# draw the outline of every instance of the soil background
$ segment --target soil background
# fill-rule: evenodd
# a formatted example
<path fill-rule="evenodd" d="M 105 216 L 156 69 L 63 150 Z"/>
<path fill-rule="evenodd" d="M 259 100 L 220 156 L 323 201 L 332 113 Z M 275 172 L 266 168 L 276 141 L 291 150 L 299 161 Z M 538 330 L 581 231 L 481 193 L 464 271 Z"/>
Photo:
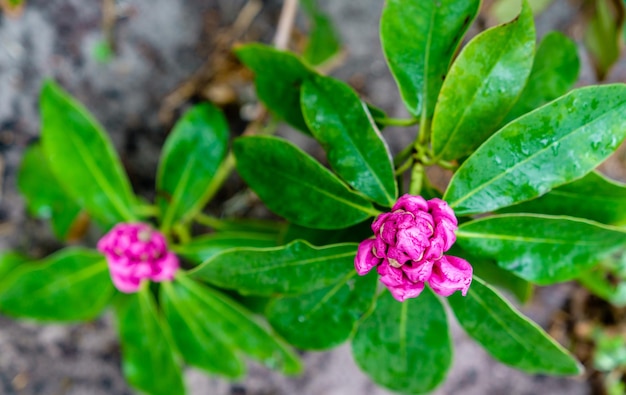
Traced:
<path fill-rule="evenodd" d="M 38 258 L 60 247 L 46 223 L 27 216 L 15 185 L 16 173 L 24 147 L 39 135 L 38 94 L 43 79 L 52 77 L 87 107 L 109 132 L 138 193 L 151 199 L 160 148 L 174 120 L 189 103 L 202 97 L 202 89 L 168 107 L 163 101 L 204 65 L 215 60 L 214 41 L 234 21 L 246 0 L 117 0 L 115 25 L 111 32 L 117 54 L 107 63 L 99 62 L 94 54 L 98 45 L 107 35 L 103 25 L 103 2 L 94 0 L 28 0 L 25 8 L 19 16 L 0 15 L 0 249 L 17 249 Z M 0 316 L 0 395 L 117 395 L 132 394 L 120 373 L 120 352 L 110 314 L 90 323 L 73 325 L 42 325 L 16 321 Z M 232 383 L 206 376 L 197 370 L 187 369 L 185 375 L 190 395 L 382 395 L 391 393 L 375 386 L 355 365 L 349 347 L 344 345 L 333 351 L 303 354 L 307 370 L 299 377 L 287 378 L 251 363 L 248 377 L 240 382 Z M 406 116 L 394 83 L 383 58 L 378 37 L 378 24 L 383 0 L 320 0 L 320 5 L 334 20 L 345 48 L 345 58 L 331 74 L 352 84 L 365 98 L 394 116 Z M 560 378 L 528 375 L 497 363 L 466 336 L 450 315 L 455 348 L 454 364 L 445 383 L 433 394 L 498 395 L 565 394 L 572 395 L 592 393 L 584 378 Z M 580 43 L 581 72 L 580 85 L 595 83 L 594 73 L 582 44 L 577 1 L 555 0 L 547 10 L 536 18 L 539 37 L 551 30 L 561 30 Z M 523 310 L 543 326 L 549 325 L 552 314 L 562 308 L 575 286 L 565 284 L 540 290 Z M 263 8 L 242 39 L 269 42 L 273 36 L 281 5 L 279 0 L 263 1 Z M 242 80 L 236 87 L 236 103 L 225 106 L 234 134 L 243 132 L 245 111 L 238 111 L 254 101 L 253 89 Z M 611 177 L 626 182 L 622 150 L 602 168 Z M 415 137 L 405 130 L 390 130 L 385 132 L 394 153 Z M 626 81 L 626 61 L 623 56 L 608 76 L 609 81 Z M 318 147 L 283 126 L 280 131 L 317 153 Z M 489 14 L 483 13 L 475 25 L 490 25 Z M 306 31 L 306 20 L 300 15 L 296 31 Z M 90 235 L 86 242 L 93 242 L 95 236 Z"/>

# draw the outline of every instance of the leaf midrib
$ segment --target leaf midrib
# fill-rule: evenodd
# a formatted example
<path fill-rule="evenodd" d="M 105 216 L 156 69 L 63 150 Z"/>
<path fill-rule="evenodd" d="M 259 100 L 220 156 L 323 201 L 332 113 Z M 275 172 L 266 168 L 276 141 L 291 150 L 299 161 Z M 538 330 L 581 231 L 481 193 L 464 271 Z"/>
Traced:
<path fill-rule="evenodd" d="M 456 234 L 458 238 L 473 239 L 491 239 L 507 241 L 511 241 L 525 243 L 567 245 L 594 246 L 600 246 L 606 244 L 606 239 L 601 239 L 596 242 L 588 242 L 588 240 L 584 240 L 578 239 L 574 240 L 570 239 L 546 238 L 526 237 L 522 237 L 504 234 L 468 232 L 468 231 L 459 230 Z"/>
<path fill-rule="evenodd" d="M 500 54 L 497 61 L 490 65 L 488 72 L 488 77 L 482 80 L 481 86 L 477 88 L 472 95 L 470 101 L 469 100 L 470 105 L 465 106 L 462 114 L 458 121 L 455 125 L 453 129 L 441 150 L 436 156 L 436 157 L 440 158 L 444 156 L 447 148 L 456 136 L 460 127 L 463 123 L 467 114 L 471 112 L 471 108 L 475 101 L 475 99 L 479 92 L 487 85 L 486 82 L 491 75 L 497 64 L 499 64 L 503 56 L 502 54 L 507 53 L 509 46 L 511 40 L 512 34 L 508 34 L 506 44 L 501 50 Z M 503 116 L 507 116 L 505 112 Z"/>
<path fill-rule="evenodd" d="M 296 177 L 275 168 L 274 173 L 290 181 L 303 186 L 322 195 L 327 197 L 331 200 L 335 200 L 345 205 L 353 208 L 369 215 L 378 215 L 378 212 L 373 212 L 367 207 L 354 204 L 350 201 L 339 197 L 332 193 L 320 188 L 316 185 L 304 182 L 302 178 Z M 336 179 L 334 175 L 330 173 L 324 175 L 327 177 L 330 176 L 327 180 L 332 180 L 333 187 L 342 188 L 342 192 L 350 193 L 355 198 L 361 198 L 361 196 L 349 190 L 340 180 Z M 318 174 L 324 174 L 323 171 L 329 171 L 324 168 L 320 167 L 317 170 Z"/>
<path fill-rule="evenodd" d="M 88 154 L 88 150 L 81 138 L 73 133 L 68 133 L 67 136 L 69 141 L 71 141 L 76 148 L 76 151 L 79 155 L 93 176 L 97 183 L 118 212 L 119 215 L 127 221 L 131 221 L 135 218 L 130 211 L 115 191 L 115 189 L 108 181 L 105 175 L 101 171 L 99 167 L 93 161 L 93 155 Z M 127 192 L 125 183 L 122 182 L 122 187 L 126 193 Z M 105 143 L 105 148 L 107 148 Z"/>
<path fill-rule="evenodd" d="M 582 129 L 589 127 L 595 123 L 612 114 L 625 103 L 621 102 L 609 110 L 605 113 L 591 121 L 582 125 L 563 135 L 558 139 L 536 151 L 525 159 L 512 166 L 507 167 L 503 172 L 499 173 L 494 177 L 467 193 L 462 198 L 450 203 L 449 204 L 451 208 L 454 208 L 488 186 L 517 169 L 521 166 L 534 159 L 538 156 L 543 154 L 547 151 L 552 149 L 553 146 L 561 146 L 561 142 L 573 137 Z"/>
<path fill-rule="evenodd" d="M 31 297 L 35 297 L 51 293 L 55 293 L 59 289 L 63 289 L 67 286 L 59 287 L 59 284 L 67 284 L 65 283 L 75 284 L 94 276 L 99 273 L 107 270 L 107 266 L 103 264 L 103 261 L 99 261 L 65 276 L 58 280 L 49 282 L 44 286 L 31 293 Z M 43 268 L 37 271 L 43 271 L 50 268 Z M 36 273 L 36 271 L 32 271 L 31 273 Z"/>
<path fill-rule="evenodd" d="M 248 270 L 239 270 L 225 271 L 228 273 L 243 275 L 256 274 L 271 271 L 283 269 L 291 267 L 302 266 L 325 261 L 333 261 L 348 257 L 354 257 L 355 252 L 351 251 L 346 253 L 332 255 L 302 260 L 291 260 L 280 262 L 274 265 L 267 265 L 269 266 L 251 268 Z M 210 268 L 213 265 L 206 265 Z"/>
<path fill-rule="evenodd" d="M 387 200 L 387 203 L 393 203 L 393 197 L 389 194 L 377 172 L 373 169 L 368 160 L 364 156 L 360 146 L 356 143 L 351 133 L 349 132 L 350 128 L 345 126 L 350 124 L 350 122 L 346 122 L 347 113 L 338 111 L 337 114 L 341 127 L 337 130 L 351 143 L 343 145 L 344 149 L 350 152 L 356 153 L 361 165 L 366 168 L 373 177 L 379 190 Z M 360 99 L 355 96 L 354 98 L 358 104 L 356 112 L 360 112 L 360 117 L 365 117 L 365 121 L 368 125 L 369 131 L 374 133 L 370 120 L 364 112 Z M 332 97 L 324 95 L 332 104 L 331 108 L 338 108 L 333 102 Z M 347 183 L 357 184 L 356 179 L 351 181 Z M 324 127 L 316 128 L 323 133 Z M 345 166 L 341 165 L 337 167 L 345 168 Z M 334 147 L 330 143 L 328 147 Z M 391 172 L 392 178 L 393 176 L 393 172 Z M 351 91 L 351 96 L 354 96 Z M 360 170 L 359 173 L 363 173 Z"/>

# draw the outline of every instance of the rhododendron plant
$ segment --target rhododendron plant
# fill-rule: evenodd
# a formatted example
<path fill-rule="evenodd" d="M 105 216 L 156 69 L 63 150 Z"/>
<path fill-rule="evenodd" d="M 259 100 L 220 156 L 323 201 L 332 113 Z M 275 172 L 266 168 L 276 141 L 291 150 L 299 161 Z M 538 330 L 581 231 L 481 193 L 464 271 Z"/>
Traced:
<path fill-rule="evenodd" d="M 573 88 L 579 67 L 575 43 L 560 33 L 549 33 L 536 45 L 533 15 L 525 0 L 517 19 L 479 33 L 457 52 L 479 9 L 480 0 L 386 0 L 379 31 L 384 55 L 409 115 L 406 119 L 391 118 L 382 110 L 364 101 L 348 84 L 318 72 L 303 56 L 256 43 L 237 46 L 233 53 L 251 72 L 260 102 L 268 108 L 231 142 L 229 124 L 219 108 L 204 102 L 188 108 L 167 137 L 156 172 L 155 193 L 137 197 L 108 136 L 90 114 L 55 83 L 48 81 L 41 92 L 42 140 L 26 149 L 18 183 L 31 214 L 50 217 L 53 231 L 62 240 L 80 240 L 87 216 L 103 236 L 95 249 L 71 246 L 37 262 L 9 252 L 2 257 L 4 278 L 0 280 L 0 311 L 13 316 L 56 321 L 89 320 L 113 306 L 122 345 L 124 372 L 132 385 L 147 394 L 184 394 L 182 362 L 228 378 L 241 378 L 245 370 L 244 355 L 290 375 L 302 368 L 293 348 L 323 351 L 349 341 L 356 364 L 377 384 L 410 395 L 429 392 L 443 381 L 452 363 L 453 351 L 447 315 L 453 313 L 462 328 L 498 361 L 533 374 L 576 375 L 583 370 L 572 354 L 506 300 L 497 287 L 524 303 L 536 286 L 607 275 L 598 263 L 626 246 L 626 188 L 594 171 L 626 138 L 626 84 Z M 321 161 L 286 139 L 274 136 L 276 119 L 318 141 L 327 156 Z M 228 217 L 233 201 L 263 205 L 275 220 Z M 412 142 L 392 152 L 381 130 L 388 125 L 403 126 L 415 134 Z M 217 193 L 235 170 L 245 183 L 245 192 L 229 188 Z M 241 199 L 249 189 L 260 199 Z"/>

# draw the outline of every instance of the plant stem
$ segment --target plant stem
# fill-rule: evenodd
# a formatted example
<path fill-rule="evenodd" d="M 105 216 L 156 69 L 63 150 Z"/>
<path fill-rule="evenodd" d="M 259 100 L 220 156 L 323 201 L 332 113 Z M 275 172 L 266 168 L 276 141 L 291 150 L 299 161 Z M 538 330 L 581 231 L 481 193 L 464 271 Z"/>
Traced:
<path fill-rule="evenodd" d="M 375 122 L 385 125 L 390 126 L 410 126 L 418 124 L 420 120 L 416 118 L 407 119 L 391 118 L 386 117 L 384 118 L 374 118 Z"/>
<path fill-rule="evenodd" d="M 411 175 L 411 179 L 409 189 L 409 194 L 414 195 L 420 195 L 422 187 L 424 180 L 424 166 L 419 162 L 414 164 L 412 170 Z"/>
<path fill-rule="evenodd" d="M 143 204 L 139 204 L 133 208 L 133 212 L 137 215 L 144 218 L 149 217 L 157 217 L 160 215 L 160 211 L 159 207 L 155 205 Z"/>

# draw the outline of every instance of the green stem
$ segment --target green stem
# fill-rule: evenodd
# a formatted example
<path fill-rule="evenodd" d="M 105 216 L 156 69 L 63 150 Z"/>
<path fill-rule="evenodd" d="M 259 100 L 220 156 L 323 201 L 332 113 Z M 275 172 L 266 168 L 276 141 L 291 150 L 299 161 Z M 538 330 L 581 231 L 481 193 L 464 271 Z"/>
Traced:
<path fill-rule="evenodd" d="M 430 138 L 431 126 L 431 120 L 426 117 L 423 113 L 420 119 L 420 126 L 418 136 L 416 140 L 416 146 L 425 146 Z"/>
<path fill-rule="evenodd" d="M 406 127 L 415 125 L 419 123 L 420 121 L 419 119 L 415 118 L 406 119 L 392 118 L 384 117 L 386 118 L 374 118 L 375 122 L 383 125 L 390 126 L 399 126 Z"/>
<path fill-rule="evenodd" d="M 135 206 L 133 210 L 135 214 L 143 218 L 148 218 L 152 217 L 154 218 L 159 217 L 160 213 L 160 210 L 158 206 L 154 205 L 145 204 L 142 204 Z"/>
<path fill-rule="evenodd" d="M 413 152 L 414 148 L 414 146 L 413 145 L 409 145 L 406 147 L 394 157 L 394 166 L 396 167 L 405 162 Z"/>
<path fill-rule="evenodd" d="M 182 223 L 178 222 L 173 226 L 173 230 L 178 237 L 180 243 L 178 244 L 184 244 L 188 243 L 191 239 L 191 236 L 188 227 L 186 226 Z"/>
<path fill-rule="evenodd" d="M 424 166 L 420 163 L 414 163 L 411 174 L 411 179 L 409 189 L 409 194 L 414 195 L 421 195 L 422 186 L 424 181 Z"/>
<path fill-rule="evenodd" d="M 395 172 L 395 176 L 399 176 L 403 174 L 404 172 L 410 168 L 414 161 L 413 158 L 409 158 L 409 159 L 405 161 L 402 165 L 397 168 Z"/>

